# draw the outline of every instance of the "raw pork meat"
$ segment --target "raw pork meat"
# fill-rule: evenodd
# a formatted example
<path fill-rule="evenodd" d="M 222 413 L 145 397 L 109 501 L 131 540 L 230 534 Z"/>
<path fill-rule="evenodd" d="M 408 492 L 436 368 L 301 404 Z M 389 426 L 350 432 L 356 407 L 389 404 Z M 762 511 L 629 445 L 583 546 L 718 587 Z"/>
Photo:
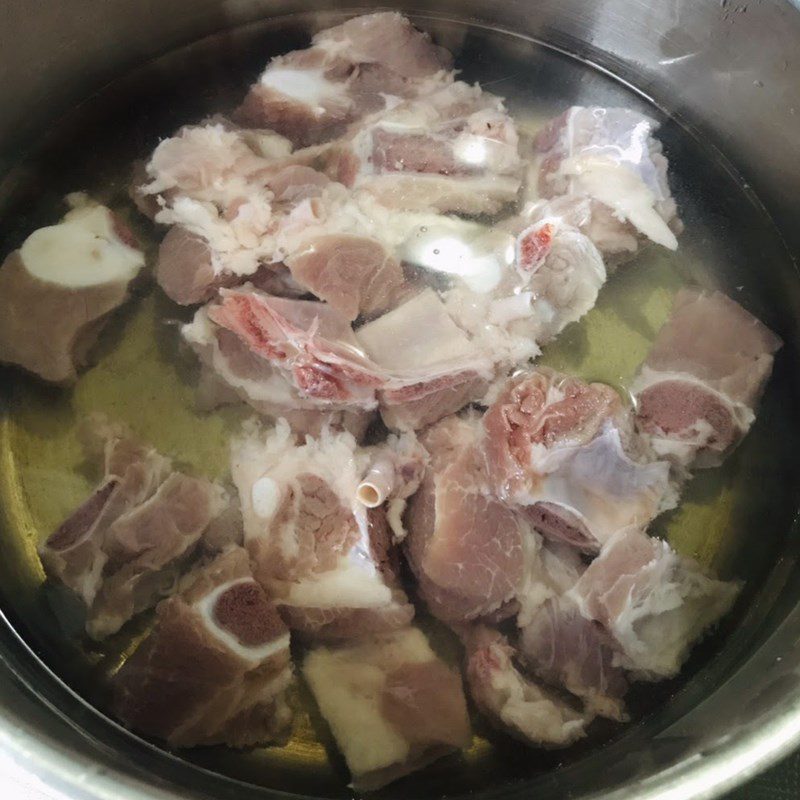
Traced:
<path fill-rule="evenodd" d="M 376 389 L 383 381 L 382 371 L 365 356 L 346 319 L 324 303 L 279 298 L 246 287 L 236 290 L 223 290 L 218 301 L 198 310 L 192 322 L 183 328 L 183 336 L 196 352 L 207 370 L 205 389 L 209 388 L 208 375 L 212 374 L 237 396 L 266 416 L 285 416 L 299 432 L 316 432 L 327 422 L 361 433 L 368 422 L 369 412 L 377 406 Z M 231 396 L 215 392 L 215 398 L 204 397 L 205 405 L 229 401 Z"/>
<path fill-rule="evenodd" d="M 86 631 L 92 638 L 101 639 L 115 632 L 134 615 L 150 607 L 173 590 L 179 573 L 193 553 L 205 531 L 226 506 L 224 490 L 214 483 L 173 471 L 169 460 L 131 438 L 130 433 L 117 426 L 100 424 L 96 437 L 104 440 L 105 476 L 97 489 L 47 540 L 39 551 L 48 576 L 62 583 L 80 598 L 87 610 Z"/>
<path fill-rule="evenodd" d="M 194 570 L 182 580 L 179 594 L 159 604 L 154 628 L 114 677 L 114 710 L 126 725 L 144 734 L 166 740 L 173 747 L 225 744 L 236 748 L 286 742 L 293 717 L 286 696 L 293 679 L 289 648 L 289 633 L 263 589 L 252 577 L 246 552 L 240 548 L 231 548 L 209 563 Z"/>
<path fill-rule="evenodd" d="M 340 150 L 333 169 L 336 179 L 348 186 L 366 190 L 388 208 L 476 214 L 495 214 L 516 201 L 521 184 L 522 163 L 518 153 L 518 138 L 514 123 L 498 97 L 482 91 L 480 87 L 458 81 L 443 85 L 424 95 L 411 98 L 365 120 L 347 135 L 348 144 Z"/>
<path fill-rule="evenodd" d="M 549 685 L 564 688 L 582 700 L 588 712 L 619 721 L 627 720 L 622 698 L 628 688 L 623 669 L 615 664 L 616 643 L 600 624 L 581 615 L 574 603 L 565 598 L 554 597 L 547 601 L 521 630 L 519 649 L 526 666 Z"/>
<path fill-rule="evenodd" d="M 497 400 L 490 406 L 483 420 L 485 435 L 484 449 L 489 480 L 498 497 L 524 509 L 532 523 L 545 536 L 568 543 L 588 553 L 595 553 L 615 532 L 632 526 L 642 530 L 672 498 L 667 462 L 638 460 L 628 412 L 623 409 L 618 395 L 607 385 L 591 384 L 543 369 L 510 378 Z"/>
<path fill-rule="evenodd" d="M 738 304 L 718 292 L 709 293 L 698 289 L 682 289 L 677 293 L 670 317 L 660 331 L 631 388 L 637 400 L 637 425 L 656 453 L 684 467 L 708 467 L 718 465 L 748 431 L 755 417 L 754 410 L 772 369 L 774 354 L 782 344 L 780 339 Z"/>
<path fill-rule="evenodd" d="M 232 446 L 232 474 L 242 502 L 246 546 L 254 563 L 254 573 L 276 602 L 292 628 L 314 637 L 349 638 L 364 630 L 387 630 L 407 625 L 413 616 L 413 609 L 399 585 L 395 555 L 383 508 L 366 508 L 357 498 L 359 483 L 369 463 L 369 452 L 358 447 L 350 433 L 323 430 L 318 439 L 307 438 L 305 444 L 296 446 L 287 423 L 279 420 L 274 430 L 264 433 L 253 422 Z"/>
<path fill-rule="evenodd" d="M 37 230 L 28 237 L 19 249 L 11 253 L 0 268 L 0 362 L 18 365 L 48 381 L 62 383 L 74 381 L 80 368 L 87 364 L 89 352 L 111 313 L 128 299 L 130 284 L 144 266 L 144 256 L 130 231 L 112 211 L 77 193 L 66 198 L 72 208 L 58 224 Z"/>
<path fill-rule="evenodd" d="M 465 630 L 462 635 L 466 650 L 466 676 L 470 694 L 478 709 L 496 725 L 517 738 L 534 745 L 556 747 L 568 746 L 585 735 L 585 727 L 591 720 L 591 715 L 579 711 L 554 692 L 526 677 L 514 664 L 515 652 L 503 635 L 483 625 L 477 625 Z"/>
<path fill-rule="evenodd" d="M 590 238 L 602 253 L 611 256 L 634 252 L 638 249 L 640 236 L 673 250 L 677 247 L 676 235 L 682 228 L 667 180 L 667 160 L 662 153 L 661 143 L 652 136 L 658 125 L 651 119 L 630 109 L 573 106 L 549 124 L 537 135 L 536 146 L 538 158 L 529 190 L 534 198 L 563 198 L 558 209 L 563 214 L 572 206 L 573 223 Z"/>
<path fill-rule="evenodd" d="M 599 557 L 595 559 L 568 595 L 577 605 L 584 617 L 600 622 L 613 638 L 619 651 L 612 662 L 634 672 L 635 676 L 644 680 L 658 680 L 675 676 L 685 660 L 692 644 L 731 608 L 740 586 L 705 577 L 696 563 L 675 553 L 667 543 L 634 530 L 625 530 L 617 533 L 604 547 Z"/>
<path fill-rule="evenodd" d="M 358 790 L 376 789 L 470 743 L 471 731 L 460 676 L 438 659 L 420 630 L 407 628 L 385 636 L 370 638 L 344 647 L 334 648 L 321 647 L 310 651 L 303 661 L 302 670 L 323 716 L 328 723 L 351 772 L 354 788 Z"/>
<path fill-rule="evenodd" d="M 432 289 L 425 289 L 414 298 L 356 331 L 356 338 L 368 356 L 384 371 L 386 378 L 378 393 L 382 418 L 388 427 L 401 430 L 412 430 L 424 427 L 461 408 L 484 394 L 494 370 L 491 357 L 473 345 L 469 338 L 453 321 L 437 294 Z"/>
<path fill-rule="evenodd" d="M 408 533 L 404 546 L 421 595 L 436 616 L 448 622 L 479 618 L 496 612 L 515 598 L 525 583 L 531 561 L 535 561 L 538 545 L 530 524 L 522 513 L 506 506 L 488 492 L 478 443 L 480 432 L 479 421 L 450 416 L 430 429 L 420 438 L 432 461 L 419 490 L 410 500 L 405 520 Z"/>
<path fill-rule="evenodd" d="M 145 168 L 147 181 L 133 190 L 141 199 L 154 198 L 158 210 L 154 216 L 157 222 L 174 226 L 167 234 L 160 247 L 156 275 L 159 283 L 170 298 L 181 304 L 194 304 L 210 299 L 219 287 L 239 283 L 255 273 L 261 264 L 273 261 L 274 246 L 273 194 L 267 183 L 274 170 L 269 161 L 254 151 L 241 131 L 233 130 L 220 122 L 182 128 L 176 135 L 161 142 L 155 150 Z"/>
<path fill-rule="evenodd" d="M 416 30 L 407 19 L 394 11 L 357 17 L 314 36 L 311 47 L 273 58 L 236 113 L 236 118 L 244 124 L 273 129 L 299 145 L 306 145 L 330 139 L 344 131 L 345 126 L 369 113 L 389 107 L 399 99 L 428 90 L 430 86 L 450 80 L 451 57 L 449 53 L 433 44 L 428 36 Z"/>
<path fill-rule="evenodd" d="M 542 343 L 554 338 L 570 323 L 578 320 L 594 307 L 599 291 L 606 279 L 606 271 L 602 256 L 589 238 L 562 216 L 554 213 L 548 205 L 539 203 L 529 207 L 509 224 L 516 236 L 515 247 L 515 266 L 519 279 L 514 288 L 514 293 L 519 295 L 521 290 L 528 294 L 531 315 L 518 324 L 527 329 L 536 341 Z"/>

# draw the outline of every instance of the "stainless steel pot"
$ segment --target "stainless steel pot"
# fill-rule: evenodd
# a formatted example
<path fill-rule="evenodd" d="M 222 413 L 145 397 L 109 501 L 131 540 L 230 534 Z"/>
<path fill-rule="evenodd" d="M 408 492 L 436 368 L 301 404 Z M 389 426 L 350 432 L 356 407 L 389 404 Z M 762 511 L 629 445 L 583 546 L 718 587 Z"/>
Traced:
<path fill-rule="evenodd" d="M 789 0 L 512 0 L 490 3 L 465 0 L 402 3 L 406 11 L 473 20 L 542 40 L 608 69 L 677 114 L 683 124 L 728 156 L 774 218 L 791 254 L 800 255 L 800 9 Z M 800 746 L 800 540 L 797 529 L 774 532 L 785 539 L 782 554 L 718 656 L 676 692 L 667 705 L 607 745 L 527 783 L 499 787 L 484 797 L 681 800 L 716 797 Z M 205 35 L 263 17 L 308 10 L 309 3 L 278 0 L 72 0 L 67 4 L 38 0 L 6 0 L 0 32 L 0 170 L 13 166 L 32 137 L 84 96 L 129 67 Z M 202 770 L 131 737 L 82 702 L 44 664 L 8 623 L 0 626 L 0 753 L 70 798 L 262 798 L 279 796 Z M 797 298 L 800 282 L 791 268 L 755 263 L 770 291 Z M 798 304 L 786 300 L 781 332 L 787 340 L 788 358 L 796 364 L 800 320 L 790 312 Z M 338 7 L 336 3 L 315 3 L 315 10 Z"/>

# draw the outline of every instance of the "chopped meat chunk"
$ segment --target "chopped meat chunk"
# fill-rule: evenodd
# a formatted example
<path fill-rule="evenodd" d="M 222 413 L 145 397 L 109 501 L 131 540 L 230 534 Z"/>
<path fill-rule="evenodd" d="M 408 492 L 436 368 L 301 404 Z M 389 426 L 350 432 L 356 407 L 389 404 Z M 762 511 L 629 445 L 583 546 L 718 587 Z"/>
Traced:
<path fill-rule="evenodd" d="M 431 456 L 431 463 L 420 489 L 410 501 L 405 520 L 408 532 L 404 545 L 421 594 L 435 615 L 447 621 L 473 619 L 493 613 L 515 597 L 524 584 L 530 559 L 536 555 L 536 545 L 530 525 L 522 514 L 506 506 L 488 493 L 478 447 L 479 427 L 477 421 L 448 417 L 426 432 L 421 440 Z"/>
<path fill-rule="evenodd" d="M 633 671 L 639 679 L 656 680 L 672 677 L 677 674 L 694 642 L 729 610 L 738 593 L 739 585 L 715 580 L 703 575 L 696 563 L 675 553 L 667 543 L 634 530 L 618 532 L 604 547 L 600 555 L 589 567 L 568 595 L 578 606 L 582 615 L 601 624 L 613 638 L 620 652 L 613 662 Z"/>
<path fill-rule="evenodd" d="M 184 577 L 179 594 L 159 604 L 154 628 L 114 677 L 114 709 L 124 723 L 139 732 L 165 740 L 173 747 L 224 744 L 237 748 L 284 742 L 288 737 L 292 716 L 286 695 L 292 679 L 288 632 L 273 604 L 252 576 L 245 550 L 234 547 Z"/>
<path fill-rule="evenodd" d="M 373 315 L 387 309 L 403 287 L 404 279 L 400 264 L 389 254 L 379 242 L 366 237 L 349 235 L 321 235 L 307 242 L 304 247 L 287 258 L 286 262 L 294 279 L 351 321 L 361 314 Z"/>
<path fill-rule="evenodd" d="M 37 230 L 26 239 L 20 249 L 11 253 L 0 268 L 0 361 L 19 366 L 47 381 L 65 383 L 74 381 L 80 368 L 88 363 L 90 352 L 110 314 L 128 299 L 130 285 L 144 265 L 144 256 L 130 232 L 111 210 L 89 200 L 84 195 L 74 194 L 67 198 L 73 207 L 58 224 Z"/>
<path fill-rule="evenodd" d="M 494 214 L 516 201 L 521 182 L 522 163 L 518 154 L 518 137 L 513 121 L 508 115 L 500 98 L 460 81 L 444 85 L 422 96 L 413 97 L 371 118 L 350 133 L 347 149 L 338 153 L 336 176 L 341 183 L 368 191 L 389 208 L 473 214 Z"/>
<path fill-rule="evenodd" d="M 356 331 L 356 337 L 368 356 L 387 373 L 387 380 L 378 393 L 382 417 L 389 427 L 405 430 L 422 428 L 453 412 L 483 395 L 488 385 L 487 380 L 492 375 L 493 365 L 483 352 L 473 346 L 466 334 L 455 324 L 433 289 L 425 289 L 419 295 Z"/>
<path fill-rule="evenodd" d="M 236 113 L 236 118 L 245 124 L 271 128 L 286 136 L 299 145 L 306 145 L 330 139 L 343 132 L 346 124 L 387 107 L 395 97 L 408 97 L 426 89 L 431 82 L 446 82 L 451 64 L 450 54 L 432 44 L 428 36 L 416 30 L 407 19 L 395 12 L 384 12 L 359 17 L 317 34 L 309 48 L 273 58 Z"/>
<path fill-rule="evenodd" d="M 562 211 L 573 205 L 575 216 L 581 218 L 578 226 L 604 254 L 615 255 L 638 249 L 638 238 L 645 237 L 672 250 L 677 248 L 676 235 L 682 228 L 667 180 L 668 161 L 663 154 L 660 142 L 652 136 L 657 124 L 651 119 L 630 109 L 573 106 L 548 125 L 537 136 L 538 172 L 532 183 L 533 195 L 545 198 L 569 198 L 569 202 L 561 204 Z"/>
<path fill-rule="evenodd" d="M 710 293 L 695 289 L 683 289 L 677 294 L 670 317 L 660 331 L 632 386 L 632 391 L 637 399 L 637 426 L 657 453 L 683 466 L 706 467 L 718 465 L 748 431 L 754 419 L 754 410 L 772 369 L 774 354 L 781 345 L 780 339 L 738 304 L 718 292 Z"/>
<path fill-rule="evenodd" d="M 253 560 L 255 576 L 274 597 L 290 625 L 301 632 L 328 638 L 353 635 L 355 620 L 376 631 L 405 624 L 414 614 L 397 579 L 397 565 L 383 508 L 367 509 L 358 499 L 358 486 L 369 461 L 369 452 L 358 447 L 352 435 L 323 430 L 318 439 L 307 438 L 303 445 L 296 445 L 286 423 L 280 420 L 275 429 L 265 434 L 251 424 L 232 447 L 232 473 L 242 502 L 246 546 Z"/>
<path fill-rule="evenodd" d="M 328 723 L 351 772 L 354 787 L 359 790 L 376 789 L 470 743 L 471 733 L 460 676 L 436 657 L 420 630 L 407 628 L 382 637 L 367 638 L 361 642 L 338 648 L 321 647 L 310 651 L 303 663 L 302 670 L 323 716 Z"/>
<path fill-rule="evenodd" d="M 48 575 L 74 592 L 85 605 L 87 613 L 86 630 L 92 638 L 101 639 L 117 631 L 127 621 L 173 591 L 178 576 L 211 523 L 225 508 L 226 500 L 223 488 L 204 479 L 194 478 L 172 470 L 170 461 L 132 439 L 129 433 L 113 426 L 103 426 L 101 436 L 105 437 L 105 477 L 98 488 L 47 540 L 39 552 Z"/>
<path fill-rule="evenodd" d="M 635 460 L 625 442 L 631 435 L 628 414 L 624 414 L 618 396 L 611 388 L 541 370 L 513 377 L 484 417 L 486 463 L 490 480 L 499 497 L 524 508 L 536 528 L 547 537 L 565 542 L 593 554 L 617 531 L 633 526 L 642 529 L 673 499 L 667 462 Z"/>
<path fill-rule="evenodd" d="M 573 603 L 566 599 L 556 597 L 548 600 L 522 629 L 519 648 L 526 665 L 540 678 L 552 686 L 561 687 L 580 698 L 589 712 L 620 721 L 627 719 L 622 698 L 628 688 L 622 668 L 614 663 L 618 649 L 616 643 L 599 623 L 583 617 Z"/>
<path fill-rule="evenodd" d="M 246 402 L 264 417 L 285 418 L 296 433 L 316 435 L 327 426 L 350 431 L 358 440 L 362 436 L 372 416 L 370 411 L 329 403 L 321 403 L 315 398 L 303 397 L 291 383 L 265 359 L 252 352 L 242 340 L 230 331 L 218 328 L 209 320 L 206 307 L 196 312 L 193 322 L 183 328 L 183 336 L 201 359 L 201 378 L 198 386 L 197 403 L 202 410 L 209 410 L 229 403 Z"/>
<path fill-rule="evenodd" d="M 514 663 L 515 652 L 503 635 L 483 625 L 477 625 L 466 630 L 463 635 L 467 654 L 466 675 L 471 697 L 480 711 L 493 723 L 513 736 L 534 745 L 557 747 L 568 746 L 585 735 L 585 727 L 591 720 L 591 715 L 576 710 L 554 692 L 526 677 Z"/>

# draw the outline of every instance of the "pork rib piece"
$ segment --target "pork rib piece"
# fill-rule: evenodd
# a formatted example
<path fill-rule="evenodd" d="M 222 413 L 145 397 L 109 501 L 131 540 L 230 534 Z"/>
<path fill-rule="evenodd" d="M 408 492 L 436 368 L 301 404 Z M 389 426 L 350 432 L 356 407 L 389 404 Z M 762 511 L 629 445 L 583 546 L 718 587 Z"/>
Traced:
<path fill-rule="evenodd" d="M 328 420 L 357 431 L 365 427 L 369 412 L 377 406 L 376 389 L 383 381 L 381 370 L 367 358 L 354 336 L 347 320 L 324 303 L 279 298 L 246 287 L 236 290 L 223 290 L 218 301 L 197 310 L 193 322 L 183 327 L 183 336 L 199 356 L 203 364 L 240 398 L 266 416 L 285 416 L 303 432 L 318 430 L 321 422 Z"/>
<path fill-rule="evenodd" d="M 582 615 L 601 624 L 613 638 L 619 651 L 613 663 L 633 672 L 638 679 L 658 680 L 676 675 L 686 658 L 692 644 L 730 609 L 738 593 L 739 585 L 715 580 L 703 575 L 696 563 L 675 553 L 667 543 L 634 530 L 618 532 L 604 547 L 599 557 L 595 559 L 568 595 L 577 605 Z"/>
<path fill-rule="evenodd" d="M 599 623 L 582 616 L 573 602 L 563 597 L 553 597 L 540 607 L 529 622 L 522 628 L 519 640 L 520 654 L 527 667 L 547 684 L 565 689 L 582 700 L 587 712 L 619 721 L 627 720 L 623 700 L 627 687 L 624 671 L 614 663 L 618 649 L 616 643 Z"/>
<path fill-rule="evenodd" d="M 655 452 L 683 467 L 708 467 L 718 465 L 748 431 L 754 419 L 754 411 L 772 369 L 774 355 L 781 345 L 781 340 L 741 306 L 719 292 L 710 293 L 697 289 L 681 289 L 676 296 L 670 317 L 660 331 L 631 388 L 638 401 L 636 420 L 639 431 L 647 438 Z"/>
<path fill-rule="evenodd" d="M 514 663 L 516 653 L 502 634 L 483 625 L 475 625 L 463 631 L 462 636 L 466 650 L 466 677 L 471 697 L 480 711 L 493 723 L 513 736 L 533 745 L 555 747 L 567 747 L 585 735 L 585 728 L 593 715 L 579 711 L 551 690 L 525 676 Z"/>
<path fill-rule="evenodd" d="M 518 136 L 513 121 L 506 111 L 501 99 L 458 80 L 439 87 L 422 96 L 416 96 L 365 120 L 349 133 L 333 169 L 336 179 L 348 186 L 366 190 L 385 206 L 396 209 L 422 210 L 468 214 L 495 214 L 516 200 L 521 184 L 522 163 L 518 153 Z"/>
<path fill-rule="evenodd" d="M 456 411 L 484 394 L 495 369 L 491 358 L 471 342 L 469 338 L 453 321 L 444 305 L 435 292 L 428 288 L 407 302 L 356 330 L 356 338 L 366 353 L 386 374 L 386 380 L 378 392 L 381 416 L 388 427 L 399 430 L 412 430 L 422 428 Z"/>
<path fill-rule="evenodd" d="M 247 125 L 274 129 L 300 146 L 328 140 L 343 132 L 346 124 L 426 89 L 431 84 L 448 80 L 452 61 L 449 53 L 433 44 L 428 36 L 416 30 L 408 20 L 398 13 L 384 12 L 354 18 L 314 36 L 311 47 L 273 58 L 236 113 L 237 120 Z"/>
<path fill-rule="evenodd" d="M 136 614 L 154 605 L 159 599 L 173 591 L 179 571 L 185 566 L 210 524 L 226 507 L 226 497 L 222 487 L 203 479 L 195 478 L 173 471 L 170 461 L 132 438 L 129 432 L 118 426 L 102 424 L 96 438 L 104 440 L 105 476 L 96 491 L 69 516 L 39 550 L 47 575 L 63 584 L 81 599 L 87 611 L 86 631 L 92 638 L 101 639 L 115 632 Z"/>
<path fill-rule="evenodd" d="M 58 224 L 37 230 L 28 237 L 19 249 L 9 254 L 0 268 L 0 361 L 19 366 L 47 381 L 65 383 L 74 381 L 80 368 L 88 363 L 89 352 L 111 313 L 128 299 L 130 285 L 145 263 L 144 256 L 130 231 L 112 211 L 77 193 L 66 198 L 72 208 Z"/>
<path fill-rule="evenodd" d="M 395 557 L 383 508 L 366 508 L 357 498 L 359 484 L 369 461 L 369 453 L 358 447 L 351 434 L 324 430 L 318 439 L 308 438 L 303 445 L 296 445 L 286 422 L 280 419 L 274 429 L 264 434 L 255 423 L 246 425 L 243 435 L 232 444 L 232 474 L 242 502 L 246 546 L 253 560 L 255 575 L 276 602 L 292 628 L 310 636 L 326 638 L 353 637 L 362 629 L 385 630 L 407 625 L 414 613 L 397 579 Z"/>
<path fill-rule="evenodd" d="M 197 403 L 201 411 L 232 403 L 245 402 L 262 415 L 271 418 L 284 417 L 298 434 L 318 435 L 325 427 L 348 430 L 358 439 L 362 436 L 372 416 L 372 412 L 343 403 L 328 402 L 302 394 L 272 362 L 251 350 L 248 344 L 231 331 L 216 325 L 209 318 L 208 309 L 204 307 L 197 311 L 192 322 L 183 327 L 182 334 L 201 361 L 201 373 L 197 394 Z"/>
<path fill-rule="evenodd" d="M 676 235 L 682 228 L 667 179 L 668 163 L 662 152 L 661 143 L 652 136 L 658 125 L 651 119 L 630 109 L 573 106 L 551 122 L 538 134 L 535 145 L 538 156 L 535 175 L 529 188 L 534 196 L 546 198 L 564 198 L 559 206 L 562 212 L 572 207 L 573 221 L 594 243 L 603 254 L 617 256 L 637 251 L 642 237 L 673 250 L 677 247 Z"/>
<path fill-rule="evenodd" d="M 211 299 L 219 287 L 243 282 L 263 264 L 273 261 L 274 245 L 273 193 L 268 186 L 269 177 L 274 171 L 269 160 L 254 151 L 243 133 L 220 122 L 184 127 L 174 136 L 164 140 L 157 146 L 134 187 L 134 196 L 153 207 L 155 221 L 172 227 L 161 243 L 156 272 L 158 283 L 170 298 L 183 305 L 195 304 Z"/>
<path fill-rule="evenodd" d="M 382 637 L 368 638 L 358 643 L 338 648 L 321 647 L 310 651 L 303 662 L 302 670 L 323 716 L 328 723 L 351 772 L 354 788 L 361 790 L 377 789 L 457 749 L 467 747 L 472 739 L 460 675 L 438 659 L 420 630 L 407 628 Z"/>
<path fill-rule="evenodd" d="M 523 509 L 542 535 L 568 543 L 588 553 L 595 553 L 615 532 L 632 526 L 642 530 L 673 499 L 667 463 L 636 458 L 639 445 L 631 430 L 629 413 L 622 408 L 618 395 L 608 386 L 590 383 L 542 369 L 512 377 L 483 419 L 485 456 L 489 480 L 498 497 Z"/>
<path fill-rule="evenodd" d="M 159 604 L 154 628 L 114 678 L 114 710 L 124 723 L 138 732 L 164 740 L 173 747 L 224 744 L 235 748 L 286 742 L 293 717 L 286 696 L 293 679 L 289 648 L 289 633 L 263 589 L 252 577 L 245 550 L 234 547 L 184 577 L 179 594 Z"/>
<path fill-rule="evenodd" d="M 478 421 L 450 416 L 426 431 L 420 440 L 432 458 L 419 491 L 410 500 L 405 520 L 408 533 L 404 546 L 421 595 L 436 616 L 450 623 L 482 617 L 496 612 L 515 598 L 525 582 L 530 563 L 536 556 L 537 544 L 530 524 L 522 514 L 506 506 L 488 492 L 478 447 L 480 428 Z"/>
<path fill-rule="evenodd" d="M 527 207 L 520 216 L 507 223 L 516 235 L 515 250 L 515 266 L 518 278 L 515 294 L 521 289 L 529 294 L 530 316 L 519 323 L 539 342 L 543 343 L 555 337 L 570 323 L 578 320 L 594 307 L 599 291 L 606 279 L 606 271 L 601 254 L 589 238 L 567 219 L 556 213 L 544 202 Z"/>

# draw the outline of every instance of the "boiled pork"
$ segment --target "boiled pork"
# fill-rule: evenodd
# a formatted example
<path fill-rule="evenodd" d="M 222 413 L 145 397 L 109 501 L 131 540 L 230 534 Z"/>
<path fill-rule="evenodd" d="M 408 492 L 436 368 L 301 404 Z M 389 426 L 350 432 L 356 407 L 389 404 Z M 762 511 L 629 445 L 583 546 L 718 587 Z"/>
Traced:
<path fill-rule="evenodd" d="M 737 303 L 718 292 L 707 292 L 697 289 L 681 289 L 676 296 L 670 317 L 661 329 L 631 388 L 637 400 L 636 424 L 656 453 L 683 467 L 706 467 L 718 465 L 747 432 L 755 419 L 754 411 L 772 369 L 774 355 L 781 345 L 780 339 Z"/>
<path fill-rule="evenodd" d="M 465 630 L 462 635 L 466 651 L 466 677 L 471 697 L 480 711 L 497 726 L 527 743 L 539 746 L 566 747 L 585 735 L 585 728 L 593 715 L 579 711 L 553 691 L 525 676 L 514 663 L 515 652 L 503 635 L 483 625 L 476 625 Z"/>
<path fill-rule="evenodd" d="M 560 198 L 559 212 L 573 215 L 573 224 L 589 237 L 604 255 L 619 256 L 636 252 L 643 237 L 673 250 L 677 247 L 676 235 L 682 228 L 667 179 L 668 162 L 662 152 L 661 143 L 652 136 L 658 125 L 651 119 L 630 109 L 573 106 L 546 126 L 538 135 L 535 145 L 537 159 L 529 191 L 531 198 Z"/>
<path fill-rule="evenodd" d="M 631 429 L 630 415 L 610 386 L 589 383 L 542 369 L 512 377 L 482 419 L 485 432 L 484 448 L 488 477 L 497 496 L 523 510 L 536 528 L 546 537 L 568 543 L 588 553 L 595 553 L 615 532 L 631 527 L 642 529 L 673 500 L 668 464 L 643 457 Z"/>
<path fill-rule="evenodd" d="M 536 557 L 538 546 L 530 524 L 523 514 L 505 505 L 489 493 L 479 449 L 480 426 L 477 420 L 450 416 L 426 431 L 420 440 L 432 458 L 419 491 L 409 501 L 405 522 L 408 533 L 404 546 L 421 595 L 436 616 L 450 623 L 479 618 L 496 612 L 515 598 L 524 585 L 531 563 Z"/>
<path fill-rule="evenodd" d="M 614 535 L 568 594 L 585 618 L 597 621 L 612 636 L 618 651 L 612 662 L 633 672 L 636 677 L 646 680 L 658 680 L 676 676 L 695 641 L 730 609 L 738 593 L 738 584 L 719 581 L 705 576 L 696 563 L 675 553 L 666 542 L 634 530 L 623 530 Z"/>
<path fill-rule="evenodd" d="M 145 264 L 144 256 L 131 233 L 112 211 L 77 193 L 67 197 L 72 208 L 58 224 L 37 230 L 26 239 L 20 249 L 11 253 L 0 268 L 0 361 L 20 366 L 47 381 L 62 383 L 74 381 L 80 368 L 87 365 L 89 353 L 110 314 L 128 299 L 130 285 Z"/>
<path fill-rule="evenodd" d="M 154 628 L 125 663 L 114 679 L 114 710 L 126 725 L 141 733 L 164 740 L 173 747 L 221 744 L 241 748 L 287 741 L 293 714 L 287 702 L 287 690 L 293 681 L 289 647 L 289 633 L 261 586 L 253 578 L 245 550 L 232 548 L 187 575 L 181 582 L 180 593 L 158 605 Z"/>
<path fill-rule="evenodd" d="M 116 426 L 103 425 L 100 434 L 104 439 L 105 475 L 96 491 L 68 517 L 40 548 L 40 555 L 47 574 L 75 593 L 86 608 L 86 631 L 92 638 L 101 639 L 117 631 L 127 621 L 173 591 L 178 576 L 189 560 L 212 521 L 226 508 L 225 491 L 217 484 L 174 471 L 169 460 L 133 439 L 128 431 Z"/>
<path fill-rule="evenodd" d="M 471 740 L 470 726 L 460 676 L 436 656 L 422 633 L 414 628 L 406 628 L 390 634 L 335 648 L 321 647 L 311 650 L 303 660 L 302 670 L 322 714 L 327 722 L 351 772 L 353 787 L 358 790 L 377 789 L 458 749 L 467 747 Z"/>
<path fill-rule="evenodd" d="M 396 99 L 410 96 L 426 90 L 429 85 L 448 81 L 451 64 L 450 53 L 432 44 L 428 36 L 416 30 L 406 18 L 395 12 L 383 12 L 354 18 L 336 27 L 320 32 L 313 38 L 311 47 L 273 58 L 236 113 L 236 118 L 244 124 L 273 129 L 299 145 L 306 145 L 330 139 L 343 131 L 346 124 L 391 105 Z"/>
<path fill-rule="evenodd" d="M 297 446 L 287 423 L 280 419 L 274 429 L 265 433 L 253 422 L 232 445 L 232 474 L 242 502 L 246 546 L 253 561 L 255 575 L 276 602 L 292 628 L 316 638 L 351 638 L 364 629 L 385 630 L 408 624 L 414 613 L 398 581 L 396 558 L 383 508 L 368 509 L 358 498 L 358 486 L 371 458 L 369 452 L 358 447 L 351 434 L 324 429 L 318 439 L 307 437 L 304 444 Z"/>

